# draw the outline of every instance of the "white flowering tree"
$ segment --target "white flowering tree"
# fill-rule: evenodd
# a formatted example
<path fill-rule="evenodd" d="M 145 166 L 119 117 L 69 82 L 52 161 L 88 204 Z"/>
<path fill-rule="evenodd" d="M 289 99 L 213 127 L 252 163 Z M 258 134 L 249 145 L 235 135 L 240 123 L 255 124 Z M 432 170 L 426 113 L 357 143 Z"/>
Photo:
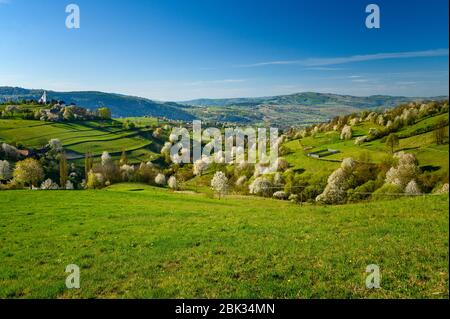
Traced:
<path fill-rule="evenodd" d="M 345 125 L 341 132 L 340 139 L 343 140 L 349 140 L 351 139 L 353 135 L 351 126 Z"/>
<path fill-rule="evenodd" d="M 416 179 L 419 173 L 419 170 L 416 163 L 416 159 L 414 155 L 409 153 L 399 152 L 393 156 L 398 160 L 397 166 L 391 167 L 386 174 L 385 182 L 389 184 L 393 184 L 399 186 L 404 190 L 407 185 L 410 181 Z"/>
<path fill-rule="evenodd" d="M 157 185 L 164 186 L 166 183 L 166 178 L 164 174 L 160 173 L 155 177 L 155 182 Z"/>
<path fill-rule="evenodd" d="M 176 190 L 178 188 L 177 181 L 176 177 L 175 176 L 171 176 L 168 180 L 168 185 L 170 189 Z"/>
<path fill-rule="evenodd" d="M 5 160 L 3 161 L 0 160 L 0 182 L 3 181 L 5 181 L 11 179 L 12 175 L 12 171 L 9 162 Z"/>
<path fill-rule="evenodd" d="M 323 193 L 316 197 L 316 201 L 324 203 L 329 204 L 341 203 L 345 201 L 346 197 L 346 192 L 349 188 L 348 180 L 356 164 L 353 158 L 347 158 L 343 160 L 340 168 L 335 171 L 329 176 L 327 185 L 324 190 Z"/>
<path fill-rule="evenodd" d="M 61 141 L 58 139 L 50 139 L 48 144 L 52 151 L 59 153 L 63 151 L 63 147 Z"/>
<path fill-rule="evenodd" d="M 59 186 L 50 179 L 46 179 L 41 185 L 41 190 L 58 190 Z"/>
<path fill-rule="evenodd" d="M 272 190 L 273 186 L 270 180 L 262 176 L 255 178 L 253 182 L 249 185 L 249 190 L 250 194 L 260 195 L 261 196 L 268 197 L 272 196 Z"/>
<path fill-rule="evenodd" d="M 416 180 L 412 180 L 406 185 L 405 192 L 406 194 L 411 195 L 420 195 L 421 193 L 421 191 L 419 187 L 415 181 Z"/>
<path fill-rule="evenodd" d="M 102 153 L 101 160 L 102 166 L 104 166 L 104 167 L 112 164 L 112 159 L 110 155 L 107 151 L 105 151 Z"/>
<path fill-rule="evenodd" d="M 203 158 L 196 161 L 195 162 L 193 166 L 193 171 L 194 175 L 199 176 L 201 176 L 206 169 L 207 169 L 209 165 L 207 161 L 206 162 Z"/>
<path fill-rule="evenodd" d="M 225 194 L 228 188 L 228 179 L 224 173 L 220 171 L 216 172 L 212 180 L 211 181 L 211 186 L 214 191 L 219 195 L 219 199 L 224 194 Z"/>

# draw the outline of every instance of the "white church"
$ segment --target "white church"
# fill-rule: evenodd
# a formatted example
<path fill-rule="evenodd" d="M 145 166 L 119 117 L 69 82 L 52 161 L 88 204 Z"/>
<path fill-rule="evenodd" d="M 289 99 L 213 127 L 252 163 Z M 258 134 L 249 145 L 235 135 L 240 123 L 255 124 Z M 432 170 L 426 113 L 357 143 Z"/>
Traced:
<path fill-rule="evenodd" d="M 47 95 L 46 91 L 44 91 L 42 97 L 39 99 L 38 103 L 41 104 L 46 104 L 47 102 Z"/>

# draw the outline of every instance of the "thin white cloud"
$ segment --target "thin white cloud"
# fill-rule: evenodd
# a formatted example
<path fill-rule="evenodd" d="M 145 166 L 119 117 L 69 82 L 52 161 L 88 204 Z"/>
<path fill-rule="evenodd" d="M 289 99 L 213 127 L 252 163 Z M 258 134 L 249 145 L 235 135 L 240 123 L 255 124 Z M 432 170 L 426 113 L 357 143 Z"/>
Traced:
<path fill-rule="evenodd" d="M 449 56 L 449 49 L 433 49 L 435 50 L 416 51 L 372 54 L 362 55 L 356 55 L 344 57 L 318 58 L 312 58 L 300 60 L 285 60 L 264 62 L 237 66 L 235 67 L 258 67 L 274 65 L 300 65 L 308 67 L 319 67 L 344 64 L 356 62 L 373 61 L 377 60 L 394 59 L 428 57 Z"/>
<path fill-rule="evenodd" d="M 10 0 L 0 0 L 0 5 L 5 4 L 10 4 Z"/>
<path fill-rule="evenodd" d="M 186 83 L 186 85 L 198 86 L 199 85 L 218 84 L 224 84 L 241 83 L 247 81 L 246 79 L 223 79 L 221 80 L 215 80 L 201 81 L 197 81 Z"/>

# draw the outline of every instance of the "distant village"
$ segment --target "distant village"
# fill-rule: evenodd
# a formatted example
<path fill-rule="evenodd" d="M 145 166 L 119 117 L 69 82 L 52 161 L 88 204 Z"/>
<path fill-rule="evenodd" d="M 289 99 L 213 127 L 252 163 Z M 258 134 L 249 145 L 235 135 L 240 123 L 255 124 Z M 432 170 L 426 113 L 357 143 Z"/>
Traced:
<path fill-rule="evenodd" d="M 44 91 L 41 97 L 37 102 L 32 100 L 27 101 L 27 107 L 23 107 L 20 105 L 7 105 L 0 113 L 0 118 L 9 118 L 21 115 L 20 116 L 25 119 L 32 119 L 51 122 L 73 121 L 96 120 L 102 120 L 111 119 L 111 112 L 109 108 L 105 107 L 99 108 L 95 110 L 92 110 L 77 106 L 73 103 L 66 105 L 64 101 L 48 100 L 46 91 Z M 37 104 L 35 109 L 29 109 L 28 104 L 33 105 Z"/>

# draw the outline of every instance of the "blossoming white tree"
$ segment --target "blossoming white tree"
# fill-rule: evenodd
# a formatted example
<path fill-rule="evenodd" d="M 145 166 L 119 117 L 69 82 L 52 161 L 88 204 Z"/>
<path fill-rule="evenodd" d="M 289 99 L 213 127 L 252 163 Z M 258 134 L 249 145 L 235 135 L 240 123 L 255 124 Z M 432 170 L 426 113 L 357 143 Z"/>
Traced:
<path fill-rule="evenodd" d="M 416 164 L 416 159 L 414 155 L 409 153 L 399 152 L 393 156 L 398 160 L 398 165 L 395 167 L 391 167 L 387 173 L 386 172 L 386 177 L 385 182 L 389 184 L 393 184 L 398 186 L 404 189 L 410 181 L 416 178 L 419 172 L 418 168 Z"/>
<path fill-rule="evenodd" d="M 209 164 L 202 158 L 203 159 L 199 159 L 194 163 L 193 170 L 194 175 L 201 176 L 206 169 L 208 168 Z"/>
<path fill-rule="evenodd" d="M 166 184 L 166 178 L 164 174 L 160 173 L 155 177 L 155 183 L 158 185 L 162 186 Z"/>
<path fill-rule="evenodd" d="M 407 185 L 405 189 L 405 193 L 409 195 L 420 195 L 421 193 L 420 189 L 415 180 L 411 180 Z"/>
<path fill-rule="evenodd" d="M 329 204 L 340 203 L 344 201 L 346 197 L 346 192 L 349 187 L 348 183 L 348 179 L 351 174 L 356 163 L 353 158 L 347 158 L 343 160 L 340 168 L 339 168 L 330 175 L 328 179 L 328 183 L 323 193 L 316 197 L 316 201 Z"/>
<path fill-rule="evenodd" d="M 12 177 L 12 173 L 9 162 L 5 160 L 3 161 L 0 160 L 0 181 L 8 180 Z"/>
<path fill-rule="evenodd" d="M 348 140 L 352 138 L 352 130 L 351 126 L 345 125 L 341 132 L 340 139 L 343 140 Z"/>
<path fill-rule="evenodd" d="M 112 164 L 112 159 L 110 155 L 107 151 L 105 151 L 102 153 L 101 160 L 102 166 L 107 166 Z"/>
<path fill-rule="evenodd" d="M 211 186 L 214 191 L 219 195 L 219 199 L 224 194 L 225 194 L 228 188 L 228 179 L 224 173 L 220 171 L 217 171 L 211 181 Z"/>
<path fill-rule="evenodd" d="M 249 190 L 250 194 L 253 194 L 268 197 L 272 195 L 272 185 L 271 181 L 266 178 L 262 176 L 256 178 L 255 179 L 249 186 Z"/>
<path fill-rule="evenodd" d="M 168 180 L 168 185 L 170 189 L 176 190 L 178 186 L 177 185 L 177 181 L 175 176 L 171 176 Z"/>
<path fill-rule="evenodd" d="M 44 190 L 57 190 L 59 188 L 57 184 L 52 181 L 51 179 L 46 179 L 41 185 L 41 189 Z"/>

